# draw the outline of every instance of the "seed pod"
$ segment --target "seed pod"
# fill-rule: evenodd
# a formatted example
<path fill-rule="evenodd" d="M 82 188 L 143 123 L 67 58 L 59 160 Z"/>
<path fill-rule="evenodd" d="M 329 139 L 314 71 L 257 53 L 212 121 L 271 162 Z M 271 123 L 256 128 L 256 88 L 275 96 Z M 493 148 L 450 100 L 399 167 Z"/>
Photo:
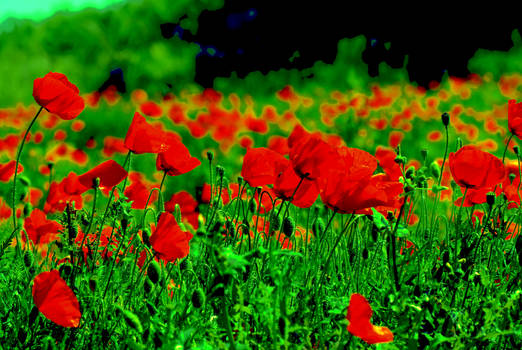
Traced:
<path fill-rule="evenodd" d="M 273 231 L 277 231 L 281 228 L 282 222 L 282 221 L 281 217 L 277 215 L 273 210 L 270 215 L 270 231 L 275 232 Z"/>
<path fill-rule="evenodd" d="M 139 333 L 143 333 L 143 328 L 141 322 L 137 316 L 137 315 L 132 312 L 128 310 L 122 310 L 124 319 L 128 326 L 132 328 L 138 332 Z"/>
<path fill-rule="evenodd" d="M 202 289 L 200 288 L 199 288 L 195 290 L 194 291 L 191 298 L 191 299 L 193 306 L 197 309 L 201 308 L 205 303 L 206 301 L 206 297 Z"/>
<path fill-rule="evenodd" d="M 214 158 L 214 153 L 211 151 L 207 151 L 207 158 L 211 163 Z"/>
<path fill-rule="evenodd" d="M 89 288 L 93 294 L 96 290 L 97 284 L 97 278 L 93 276 L 92 275 L 89 279 Z"/>
<path fill-rule="evenodd" d="M 151 247 L 150 238 L 151 235 L 150 228 L 146 227 L 142 230 L 142 238 L 143 242 L 146 246 Z"/>
<path fill-rule="evenodd" d="M 72 265 L 68 263 L 64 263 L 60 265 L 59 269 L 59 273 L 62 278 L 66 277 L 70 275 L 72 271 Z"/>
<path fill-rule="evenodd" d="M 316 237 L 322 237 L 323 234 L 325 229 L 325 224 L 322 218 L 320 217 L 318 217 L 314 222 L 312 226 L 312 230 L 313 232 Z"/>
<path fill-rule="evenodd" d="M 432 175 L 435 179 L 439 179 L 441 172 L 440 166 L 439 166 L 438 162 L 434 161 L 430 164 L 430 171 Z"/>
<path fill-rule="evenodd" d="M 405 177 L 406 175 L 406 178 L 410 179 L 414 176 L 415 172 L 415 167 L 411 166 L 406 170 Z"/>
<path fill-rule="evenodd" d="M 223 177 L 225 172 L 225 169 L 221 166 L 217 165 L 219 166 L 216 166 L 216 173 L 219 178 Z"/>
<path fill-rule="evenodd" d="M 32 266 L 34 261 L 34 257 L 32 251 L 28 250 L 26 250 L 24 254 L 24 263 L 26 267 L 28 267 Z"/>
<path fill-rule="evenodd" d="M 285 338 L 286 330 L 286 321 L 284 317 L 282 316 L 280 316 L 278 321 L 279 331 L 282 337 Z"/>
<path fill-rule="evenodd" d="M 294 234 L 295 230 L 295 222 L 293 218 L 291 217 L 286 217 L 283 221 L 282 226 L 282 230 L 285 236 L 289 238 Z"/>
<path fill-rule="evenodd" d="M 149 279 L 153 284 L 157 284 L 160 278 L 161 274 L 161 270 L 159 265 L 157 261 L 156 260 L 152 260 L 152 261 L 148 266 L 147 271 L 147 275 Z"/>
<path fill-rule="evenodd" d="M 448 113 L 445 112 L 441 115 L 441 119 L 444 126 L 447 127 L 449 125 L 450 121 L 450 115 Z"/>
<path fill-rule="evenodd" d="M 33 205 L 32 207 L 31 203 L 27 203 L 24 205 L 23 212 L 24 216 L 29 216 L 33 209 Z"/>
<path fill-rule="evenodd" d="M 494 205 L 495 201 L 495 193 L 493 192 L 488 192 L 486 196 L 487 202 L 487 203 L 491 208 Z"/>
<path fill-rule="evenodd" d="M 421 152 L 421 157 L 423 160 L 425 162 L 427 158 L 428 152 L 428 150 L 426 149 L 421 149 L 420 154 Z"/>

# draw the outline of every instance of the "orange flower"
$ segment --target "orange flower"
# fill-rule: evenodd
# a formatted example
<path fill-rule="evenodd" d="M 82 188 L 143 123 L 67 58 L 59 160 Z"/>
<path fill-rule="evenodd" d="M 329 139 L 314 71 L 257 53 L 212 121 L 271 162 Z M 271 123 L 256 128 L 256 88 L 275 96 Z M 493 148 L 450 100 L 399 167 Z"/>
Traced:
<path fill-rule="evenodd" d="M 365 297 L 359 294 L 352 294 L 350 300 L 350 304 L 349 304 L 346 317 L 349 322 L 347 329 L 351 334 L 362 339 L 364 341 L 369 344 L 393 342 L 394 336 L 388 327 L 376 326 L 370 322 L 373 312 L 368 302 Z"/>

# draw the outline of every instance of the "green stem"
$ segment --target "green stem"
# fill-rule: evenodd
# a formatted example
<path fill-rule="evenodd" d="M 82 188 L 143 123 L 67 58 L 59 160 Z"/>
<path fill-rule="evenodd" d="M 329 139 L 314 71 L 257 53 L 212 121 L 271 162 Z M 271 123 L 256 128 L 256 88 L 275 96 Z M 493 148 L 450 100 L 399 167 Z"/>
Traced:
<path fill-rule="evenodd" d="M 164 204 L 163 195 L 161 191 L 162 191 L 162 188 L 167 175 L 167 171 L 164 171 L 164 176 L 163 174 L 162 180 L 160 184 L 159 191 L 159 206 L 160 212 L 163 212 L 164 210 Z"/>
<path fill-rule="evenodd" d="M 468 187 L 467 186 L 463 195 L 461 205 L 460 207 L 457 216 L 456 227 L 455 252 L 455 266 L 456 266 L 458 258 L 458 242 L 461 238 L 459 234 L 460 226 L 461 213 L 463 205 L 464 204 L 468 189 Z"/>
<path fill-rule="evenodd" d="M 121 190 L 121 194 L 124 195 L 125 190 L 129 175 L 131 164 L 131 155 L 132 151 L 129 150 L 126 157 L 124 162 L 123 167 L 126 168 L 127 174 L 124 180 L 124 182 Z"/>
<path fill-rule="evenodd" d="M 16 162 L 15 165 L 13 185 L 12 204 L 13 227 L 13 228 L 17 228 L 16 209 L 16 182 L 18 170 L 18 167 L 20 159 L 27 136 L 30 130 L 36 121 L 39 115 L 43 109 L 41 106 L 40 108 L 35 116 L 32 120 L 28 128 L 27 128 L 19 148 L 17 154 Z"/>

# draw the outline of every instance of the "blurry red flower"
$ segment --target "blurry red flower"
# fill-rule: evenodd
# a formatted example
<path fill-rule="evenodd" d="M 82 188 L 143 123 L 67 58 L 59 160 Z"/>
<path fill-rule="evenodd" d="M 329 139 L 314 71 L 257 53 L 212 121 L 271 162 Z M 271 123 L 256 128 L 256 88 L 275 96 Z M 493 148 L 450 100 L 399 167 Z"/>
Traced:
<path fill-rule="evenodd" d="M 522 139 L 522 102 L 516 103 L 516 100 L 513 99 L 508 101 L 508 127 L 510 131 L 520 139 Z"/>
<path fill-rule="evenodd" d="M 47 318 L 53 322 L 64 327 L 78 327 L 81 319 L 80 305 L 75 295 L 60 276 L 58 270 L 54 270 L 47 272 L 42 272 L 34 278 L 34 282 L 32 290 L 33 300 L 39 311 Z"/>
<path fill-rule="evenodd" d="M 124 142 L 125 147 L 136 154 L 149 153 L 159 153 L 167 150 L 165 135 L 161 128 L 155 127 L 147 123 L 145 118 L 137 112 L 136 112 L 126 135 Z"/>
<path fill-rule="evenodd" d="M 16 166 L 16 162 L 17 161 L 13 160 L 5 164 L 0 164 L 0 181 L 4 182 L 8 182 L 10 179 L 14 174 L 15 166 Z M 18 164 L 18 173 L 22 172 L 24 167 L 20 164 Z"/>
<path fill-rule="evenodd" d="M 241 175 L 250 186 L 254 187 L 266 185 L 274 183 L 278 175 L 289 165 L 289 161 L 280 154 L 267 148 L 252 148 L 247 151 L 243 161 Z"/>
<path fill-rule="evenodd" d="M 39 245 L 46 244 L 58 238 L 59 231 L 63 229 L 62 225 L 52 220 L 48 220 L 45 213 L 36 207 L 31 213 L 31 215 L 25 219 L 24 223 L 24 227 L 28 237 L 35 244 Z M 26 241 L 25 235 L 22 235 L 22 241 Z"/>
<path fill-rule="evenodd" d="M 200 165 L 202 163 L 196 158 L 191 156 L 189 151 L 179 138 L 171 134 L 167 136 L 167 141 L 168 149 L 165 151 L 157 154 L 156 166 L 157 170 L 166 171 L 168 175 L 175 176 L 187 173 Z"/>
<path fill-rule="evenodd" d="M 81 195 L 88 189 L 80 183 L 76 174 L 71 171 L 68 176 L 59 183 L 53 182 L 50 187 L 44 210 L 46 212 L 57 212 L 55 211 L 64 212 L 67 202 L 75 202 L 74 208 L 77 210 L 83 209 L 83 199 Z"/>
<path fill-rule="evenodd" d="M 160 258 L 167 262 L 172 262 L 188 255 L 190 249 L 189 242 L 193 236 L 190 232 L 186 232 L 182 231 L 175 218 L 173 215 L 167 212 L 163 212 L 160 216 L 157 227 L 156 227 L 149 240 L 154 250 L 159 257 Z"/>
<path fill-rule="evenodd" d="M 461 147 L 457 152 L 449 154 L 449 165 L 453 178 L 458 185 L 469 189 L 490 189 L 503 181 L 505 174 L 505 170 L 502 161 L 498 158 L 489 153 L 480 150 L 476 147 L 472 145 Z"/>
<path fill-rule="evenodd" d="M 111 188 L 116 185 L 120 183 L 127 175 L 127 171 L 117 163 L 113 160 L 109 160 L 102 163 L 89 171 L 78 177 L 78 181 L 87 189 L 93 188 L 93 183 L 94 179 L 99 178 L 100 180 L 99 188 Z"/>
<path fill-rule="evenodd" d="M 140 109 L 145 115 L 154 117 L 158 117 L 162 115 L 163 113 L 162 109 L 159 105 L 152 101 L 148 101 L 141 104 Z"/>
<path fill-rule="evenodd" d="M 202 203 L 206 204 L 210 202 L 210 191 L 211 189 L 209 184 L 205 183 L 202 188 L 201 193 L 201 203 Z M 228 188 L 224 187 L 221 190 L 221 199 L 223 203 L 223 205 L 227 205 L 230 201 L 230 197 Z M 213 186 L 212 191 L 214 192 L 214 196 L 217 196 L 217 192 L 219 188 L 215 186 Z"/>
<path fill-rule="evenodd" d="M 79 90 L 74 84 L 70 83 L 65 75 L 60 73 L 49 72 L 42 78 L 35 79 L 33 85 L 33 96 L 37 103 L 51 113 L 58 115 L 61 119 L 68 120 L 76 118 L 84 109 L 84 101 L 79 95 Z"/>
<path fill-rule="evenodd" d="M 191 194 L 185 191 L 181 191 L 172 195 L 169 201 L 165 202 L 165 210 L 168 212 L 173 213 L 175 209 L 175 205 L 178 204 L 180 207 L 181 214 L 184 221 L 186 221 L 190 223 L 194 229 L 198 229 L 198 216 L 199 214 L 197 210 L 198 202 L 193 198 Z"/>
<path fill-rule="evenodd" d="M 104 146 L 103 151 L 104 155 L 108 157 L 113 157 L 111 156 L 115 153 L 127 154 L 128 150 L 125 146 L 124 141 L 123 139 L 111 136 L 106 136 L 104 139 Z M 89 145 L 86 146 L 89 147 Z"/>
<path fill-rule="evenodd" d="M 371 307 L 365 297 L 359 294 L 352 294 L 351 296 L 346 318 L 349 322 L 347 329 L 351 334 L 362 339 L 364 341 L 369 344 L 393 342 L 394 336 L 388 327 L 376 326 L 370 322 L 373 312 Z"/>
<path fill-rule="evenodd" d="M 399 164 L 394 161 L 397 155 L 393 150 L 378 145 L 375 155 L 381 167 L 385 173 L 388 177 L 388 179 L 394 181 L 398 181 L 402 174 Z"/>

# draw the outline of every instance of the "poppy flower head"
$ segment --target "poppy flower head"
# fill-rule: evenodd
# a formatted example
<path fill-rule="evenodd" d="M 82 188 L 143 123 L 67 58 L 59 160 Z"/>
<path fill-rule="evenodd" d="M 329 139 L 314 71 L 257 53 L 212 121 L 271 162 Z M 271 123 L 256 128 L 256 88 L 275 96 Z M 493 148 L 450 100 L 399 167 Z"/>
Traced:
<path fill-rule="evenodd" d="M 136 154 L 151 153 L 157 153 L 166 151 L 167 147 L 164 133 L 161 129 L 148 124 L 145 118 L 140 113 L 136 112 L 126 135 L 124 142 L 125 147 Z"/>
<path fill-rule="evenodd" d="M 516 100 L 513 99 L 508 101 L 508 127 L 510 131 L 520 139 L 522 139 L 522 102 L 516 103 Z"/>
<path fill-rule="evenodd" d="M 297 125 L 291 134 L 288 139 L 289 153 L 289 157 L 296 173 L 299 177 L 311 180 L 316 180 L 326 168 L 326 164 L 330 162 L 332 158 L 336 156 L 335 148 L 323 140 L 321 133 L 309 134 L 302 126 Z"/>
<path fill-rule="evenodd" d="M 0 181 L 4 182 L 8 182 L 10 179 L 14 174 L 15 166 L 16 166 L 16 162 L 17 161 L 13 160 L 5 164 L 0 164 Z M 23 171 L 23 166 L 20 164 L 18 164 L 18 172 L 16 173 L 19 173 Z"/>
<path fill-rule="evenodd" d="M 183 258 L 189 254 L 190 247 L 189 242 L 193 236 L 190 232 L 186 232 L 182 231 L 175 218 L 170 212 L 163 212 L 160 216 L 157 227 L 156 227 L 149 240 L 154 250 L 158 257 L 167 262 L 172 262 L 178 259 Z"/>
<path fill-rule="evenodd" d="M 81 96 L 79 96 L 79 90 L 74 84 L 70 83 L 65 74 L 50 72 L 42 78 L 35 79 L 33 85 L 33 96 L 37 103 L 51 113 L 58 115 L 61 119 L 70 120 L 75 118 L 84 110 L 84 102 Z"/>
<path fill-rule="evenodd" d="M 80 305 L 73 291 L 69 288 L 64 280 L 60 276 L 58 270 L 53 270 L 48 272 L 43 272 L 35 277 L 32 290 L 33 300 L 37 308 L 46 318 L 59 325 L 65 327 L 78 327 L 81 319 Z"/>
<path fill-rule="evenodd" d="M 45 213 L 36 207 L 31 213 L 31 215 L 25 219 L 24 223 L 24 227 L 30 240 L 39 245 L 48 243 L 57 238 L 60 230 L 63 229 L 62 225 L 54 221 L 47 219 Z M 25 235 L 22 235 L 22 240 L 25 240 Z"/>
<path fill-rule="evenodd" d="M 273 188 L 275 194 L 284 200 L 288 200 L 292 199 L 291 203 L 300 208 L 309 208 L 315 201 L 319 195 L 319 191 L 317 187 L 316 182 L 306 179 L 301 180 L 297 175 L 290 164 L 289 164 L 285 170 L 278 175 Z"/>
<path fill-rule="evenodd" d="M 351 295 L 350 302 L 347 310 L 347 314 L 346 318 L 349 322 L 347 329 L 351 334 L 362 339 L 364 341 L 369 344 L 384 343 L 392 342 L 394 337 L 394 336 L 388 327 L 376 326 L 370 322 L 373 312 L 368 302 L 364 296 L 355 293 Z"/>
<path fill-rule="evenodd" d="M 168 175 L 173 176 L 181 175 L 191 171 L 202 164 L 197 158 L 191 156 L 189 151 L 179 138 L 179 136 L 167 135 L 167 141 L 168 149 L 165 151 L 157 154 L 156 165 L 157 170 L 161 170 L 167 172 Z"/>
<path fill-rule="evenodd" d="M 277 176 L 289 165 L 289 161 L 280 154 L 267 148 L 262 147 L 260 148 L 254 148 L 248 149 L 244 158 L 242 167 L 241 176 L 248 182 L 250 186 L 254 187 L 272 184 L 276 181 Z"/>
<path fill-rule="evenodd" d="M 487 152 L 482 151 L 473 145 L 469 145 L 461 148 L 456 152 L 449 153 L 449 166 L 453 177 L 455 181 L 459 186 L 471 189 L 488 189 L 493 187 L 502 182 L 505 176 L 505 169 L 502 161 L 498 158 Z"/>
<path fill-rule="evenodd" d="M 99 180 L 99 188 L 111 188 L 116 185 L 120 183 L 127 175 L 127 171 L 117 163 L 113 160 L 109 160 L 102 163 L 84 174 L 79 176 L 78 179 L 79 183 L 85 187 L 85 191 L 84 192 L 93 187 L 94 181 L 97 177 Z"/>

